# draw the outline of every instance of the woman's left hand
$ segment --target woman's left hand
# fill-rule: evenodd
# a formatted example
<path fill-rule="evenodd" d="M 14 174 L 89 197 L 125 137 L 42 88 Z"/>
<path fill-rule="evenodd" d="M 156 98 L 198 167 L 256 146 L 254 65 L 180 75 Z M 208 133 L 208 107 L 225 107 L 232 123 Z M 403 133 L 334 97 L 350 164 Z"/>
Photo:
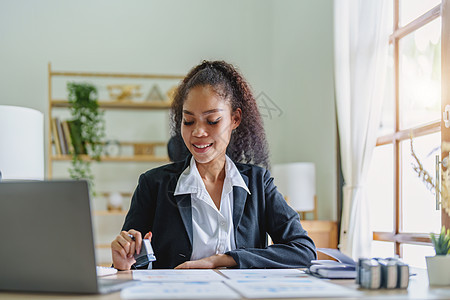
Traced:
<path fill-rule="evenodd" d="M 236 265 L 237 264 L 234 259 L 230 256 L 225 254 L 218 254 L 216 255 L 215 255 L 198 260 L 192 261 L 187 261 L 177 266 L 175 269 L 213 269 L 221 267 L 231 267 Z"/>

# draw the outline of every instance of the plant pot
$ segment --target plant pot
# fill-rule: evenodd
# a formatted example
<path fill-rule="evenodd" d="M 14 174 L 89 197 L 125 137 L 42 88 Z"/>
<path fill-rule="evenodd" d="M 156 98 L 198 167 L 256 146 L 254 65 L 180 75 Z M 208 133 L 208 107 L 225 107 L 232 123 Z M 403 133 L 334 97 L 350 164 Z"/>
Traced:
<path fill-rule="evenodd" d="M 108 211 L 122 211 L 122 195 L 118 192 L 113 192 L 109 194 L 107 206 Z"/>
<path fill-rule="evenodd" d="M 429 281 L 429 285 L 450 285 L 450 255 L 438 255 L 434 256 L 427 256 L 426 259 L 427 269 Z"/>

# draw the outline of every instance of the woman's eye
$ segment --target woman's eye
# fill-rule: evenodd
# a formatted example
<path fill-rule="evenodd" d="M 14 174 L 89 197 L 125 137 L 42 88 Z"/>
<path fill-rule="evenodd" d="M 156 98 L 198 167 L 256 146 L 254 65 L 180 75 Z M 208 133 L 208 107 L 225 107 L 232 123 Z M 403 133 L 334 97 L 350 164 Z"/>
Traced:
<path fill-rule="evenodd" d="M 185 120 L 184 123 L 185 126 L 188 126 L 193 124 L 195 122 L 191 121 L 189 122 Z"/>
<path fill-rule="evenodd" d="M 215 125 L 219 123 L 217 122 L 219 122 L 221 118 L 219 118 L 214 121 L 207 121 L 209 125 Z"/>

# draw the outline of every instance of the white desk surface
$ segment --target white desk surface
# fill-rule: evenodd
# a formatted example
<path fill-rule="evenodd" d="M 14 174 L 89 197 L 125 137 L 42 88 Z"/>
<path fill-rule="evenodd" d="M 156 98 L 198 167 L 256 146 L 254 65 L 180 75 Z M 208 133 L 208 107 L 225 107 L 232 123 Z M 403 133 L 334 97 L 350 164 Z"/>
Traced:
<path fill-rule="evenodd" d="M 422 269 L 413 269 L 413 272 L 417 273 L 417 275 L 410 278 L 410 283 L 407 290 L 384 290 L 358 290 L 363 293 L 360 299 L 395 299 L 450 299 L 450 286 L 446 287 L 429 287 L 426 270 Z M 111 300 L 116 299 L 120 299 L 120 292 L 103 295 L 78 295 L 56 294 L 34 293 L 20 293 L 0 292 L 0 300 L 9 299 L 82 299 L 86 300 L 95 299 L 106 299 Z M 337 284 L 353 289 L 358 289 L 358 286 L 354 282 L 354 280 L 331 280 L 331 282 Z M 116 275 L 108 276 L 103 278 L 131 278 L 131 271 L 123 271 L 125 272 L 120 272 Z M 340 299 L 338 298 L 324 298 L 327 299 Z M 306 298 L 297 298 L 301 300 Z"/>

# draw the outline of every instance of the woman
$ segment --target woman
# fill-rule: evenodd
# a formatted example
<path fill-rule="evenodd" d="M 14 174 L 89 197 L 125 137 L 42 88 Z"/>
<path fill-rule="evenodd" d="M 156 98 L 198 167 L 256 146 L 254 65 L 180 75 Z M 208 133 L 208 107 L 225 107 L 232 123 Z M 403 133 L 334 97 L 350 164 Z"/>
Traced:
<path fill-rule="evenodd" d="M 111 244 L 114 267 L 123 270 L 129 270 L 135 262 L 133 255 L 140 252 L 142 237 L 151 239 L 154 252 L 157 259 L 153 264 L 153 268 L 213 268 L 224 267 L 247 268 L 285 268 L 307 266 L 316 256 L 314 244 L 301 225 L 298 214 L 287 205 L 282 195 L 278 192 L 268 171 L 257 164 L 268 168 L 268 149 L 261 118 L 255 100 L 247 83 L 231 64 L 221 61 L 204 61 L 189 72 L 176 91 L 172 107 L 172 130 L 175 136 L 180 134 L 191 155 L 184 161 L 167 165 L 148 171 L 140 176 L 122 231 Z M 275 243 L 267 247 L 267 233 Z"/>

